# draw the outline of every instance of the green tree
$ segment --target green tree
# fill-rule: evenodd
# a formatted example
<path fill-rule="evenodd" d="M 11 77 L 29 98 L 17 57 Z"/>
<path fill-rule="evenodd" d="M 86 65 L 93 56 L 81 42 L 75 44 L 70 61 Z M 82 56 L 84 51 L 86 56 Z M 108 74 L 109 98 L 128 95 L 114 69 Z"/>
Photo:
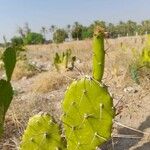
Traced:
<path fill-rule="evenodd" d="M 93 27 L 89 26 L 90 27 L 83 27 L 82 30 L 82 39 L 87 39 L 92 38 L 93 34 Z"/>
<path fill-rule="evenodd" d="M 142 34 L 146 34 L 144 33 L 150 34 L 150 20 L 144 20 L 146 21 L 142 21 L 140 28 L 140 33 Z"/>
<path fill-rule="evenodd" d="M 107 30 L 109 33 L 110 38 L 116 38 L 118 36 L 118 32 L 116 26 L 114 24 L 110 23 L 109 23 L 107 27 Z"/>
<path fill-rule="evenodd" d="M 22 46 L 23 45 L 23 41 L 22 37 L 13 36 L 15 37 L 11 38 L 11 42 L 13 46 Z"/>
<path fill-rule="evenodd" d="M 81 40 L 82 38 L 82 28 L 83 26 L 77 22 L 75 22 L 72 29 L 72 33 L 70 34 L 72 34 L 72 38 L 77 40 Z"/>
<path fill-rule="evenodd" d="M 97 20 L 95 21 L 94 22 L 94 26 L 98 26 L 96 25 L 103 27 L 105 29 L 106 29 L 106 25 L 105 21 L 101 21 Z"/>
<path fill-rule="evenodd" d="M 130 20 L 128 20 L 126 24 L 127 28 L 127 31 L 128 35 L 132 36 L 136 34 L 135 33 L 137 30 L 137 23 Z"/>
<path fill-rule="evenodd" d="M 23 39 L 25 44 L 43 44 L 44 43 L 44 39 L 42 34 L 33 32 L 31 32 L 27 34 L 24 39 Z"/>
<path fill-rule="evenodd" d="M 65 40 L 68 36 L 67 32 L 63 29 L 58 29 L 54 32 L 53 37 L 53 41 L 56 43 L 61 43 L 65 41 Z"/>

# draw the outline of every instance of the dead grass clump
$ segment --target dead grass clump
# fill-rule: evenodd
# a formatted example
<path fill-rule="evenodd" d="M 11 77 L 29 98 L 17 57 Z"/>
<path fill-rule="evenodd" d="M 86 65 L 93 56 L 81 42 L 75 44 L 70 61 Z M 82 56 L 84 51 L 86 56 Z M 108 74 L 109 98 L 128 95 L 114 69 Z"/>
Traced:
<path fill-rule="evenodd" d="M 19 60 L 16 65 L 15 69 L 14 70 L 12 79 L 14 80 L 18 80 L 24 77 L 28 77 L 27 78 L 32 76 L 36 74 L 37 73 L 36 69 L 35 69 L 31 66 L 25 61 Z"/>
<path fill-rule="evenodd" d="M 75 73 L 71 73 L 63 72 L 65 73 L 53 72 L 46 72 L 39 74 L 35 79 L 31 87 L 31 90 L 35 92 L 45 93 L 48 92 L 55 90 L 61 89 L 63 85 L 64 85 L 68 83 L 70 83 L 71 80 L 73 80 L 74 74 Z"/>

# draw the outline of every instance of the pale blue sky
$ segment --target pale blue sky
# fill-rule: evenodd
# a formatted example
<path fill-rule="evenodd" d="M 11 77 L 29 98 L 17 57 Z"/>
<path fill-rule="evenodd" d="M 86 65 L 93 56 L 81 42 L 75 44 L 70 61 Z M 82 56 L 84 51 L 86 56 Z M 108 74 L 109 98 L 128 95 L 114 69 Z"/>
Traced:
<path fill-rule="evenodd" d="M 13 36 L 16 32 L 18 26 L 23 26 L 25 22 L 28 22 L 30 26 L 33 31 L 39 31 L 42 25 L 43 26 L 49 27 L 53 24 L 58 26 L 63 27 L 68 24 L 71 24 L 76 21 L 80 22 L 85 25 L 91 24 L 94 20 L 103 20 L 107 22 L 111 22 L 116 23 L 121 20 L 125 21 L 129 19 L 136 21 L 141 21 L 145 19 L 150 19 L 150 0 L 0 0 L 0 41 L 2 41 L 2 36 L 5 35 L 8 39 Z"/>

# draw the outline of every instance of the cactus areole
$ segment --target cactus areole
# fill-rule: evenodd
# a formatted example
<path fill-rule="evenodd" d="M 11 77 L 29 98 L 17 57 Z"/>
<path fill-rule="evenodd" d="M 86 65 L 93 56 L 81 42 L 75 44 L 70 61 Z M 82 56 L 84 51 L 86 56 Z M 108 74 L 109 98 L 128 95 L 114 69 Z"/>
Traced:
<path fill-rule="evenodd" d="M 93 77 L 85 77 L 79 80 L 73 82 L 69 87 L 65 94 L 63 104 L 63 108 L 64 114 L 62 118 L 64 125 L 66 135 L 67 143 L 67 150 L 95 150 L 99 146 L 106 142 L 111 137 L 112 123 L 115 113 L 113 106 L 113 102 L 111 97 L 106 87 L 101 84 L 101 80 L 103 75 L 104 69 L 104 54 L 105 56 L 104 47 L 104 30 L 98 27 L 97 27 L 94 34 L 93 45 Z"/>

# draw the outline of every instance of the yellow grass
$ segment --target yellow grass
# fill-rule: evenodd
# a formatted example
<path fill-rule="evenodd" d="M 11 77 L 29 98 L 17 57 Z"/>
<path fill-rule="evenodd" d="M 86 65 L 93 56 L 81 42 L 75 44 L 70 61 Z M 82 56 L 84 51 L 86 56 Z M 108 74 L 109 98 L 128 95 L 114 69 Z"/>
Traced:
<path fill-rule="evenodd" d="M 52 72 L 48 71 L 50 72 L 45 72 L 40 74 L 36 76 L 34 81 L 32 85 L 31 86 L 31 90 L 34 92 L 41 93 L 52 92 L 50 91 L 61 89 L 65 84 L 65 86 L 72 81 L 75 76 L 76 75 L 72 72 L 65 72 L 61 73 L 54 71 Z"/>

